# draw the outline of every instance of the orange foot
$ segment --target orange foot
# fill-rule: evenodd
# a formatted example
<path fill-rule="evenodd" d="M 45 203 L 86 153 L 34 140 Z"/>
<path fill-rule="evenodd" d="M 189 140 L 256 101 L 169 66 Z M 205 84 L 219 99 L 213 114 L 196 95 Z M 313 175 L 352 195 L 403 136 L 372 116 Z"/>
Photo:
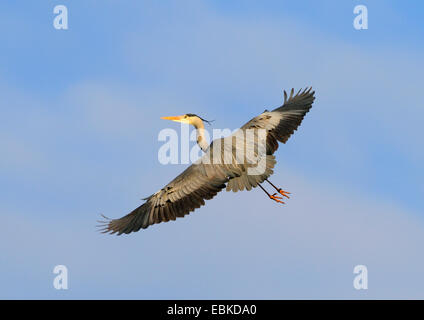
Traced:
<path fill-rule="evenodd" d="M 288 199 L 291 198 L 287 195 L 292 193 L 285 191 L 280 188 L 279 190 L 278 188 L 278 191 L 282 196 L 288 198 Z"/>
<path fill-rule="evenodd" d="M 269 196 L 270 198 L 271 199 L 279 203 L 285 204 L 285 202 L 281 201 L 282 197 L 276 196 L 277 193 L 273 193 L 275 194 Z"/>

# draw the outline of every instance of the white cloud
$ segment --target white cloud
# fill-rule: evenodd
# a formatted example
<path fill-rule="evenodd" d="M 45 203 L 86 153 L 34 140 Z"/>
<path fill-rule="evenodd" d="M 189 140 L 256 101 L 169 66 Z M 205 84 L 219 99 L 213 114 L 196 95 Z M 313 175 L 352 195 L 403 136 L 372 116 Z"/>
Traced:
<path fill-rule="evenodd" d="M 424 266 L 420 245 L 423 241 L 423 222 L 411 212 L 363 195 L 305 180 L 295 174 L 289 174 L 291 168 L 280 168 L 282 174 L 277 174 L 272 180 L 294 194 L 284 207 L 268 200 L 261 190 L 241 193 L 223 193 L 186 218 L 152 227 L 139 233 L 119 237 L 97 234 L 94 227 L 96 215 L 59 216 L 47 219 L 33 211 L 31 218 L 20 213 L 3 215 L 7 227 L 0 237 L 1 250 L 9 265 L 18 264 L 26 267 L 6 273 L 21 290 L 15 297 L 60 297 L 46 282 L 44 289 L 36 289 L 39 281 L 49 282 L 53 276 L 49 268 L 56 264 L 68 264 L 72 289 L 69 297 L 78 298 L 121 297 L 140 298 L 322 298 L 422 298 L 420 292 L 423 282 L 421 271 Z M 364 263 L 369 268 L 369 291 L 360 293 L 353 289 L 353 266 Z M 22 270 L 30 274 L 30 278 L 18 280 Z M 0 294 L 8 298 L 7 284 Z M 7 283 L 4 266 L 1 272 L 3 279 Z"/>
<path fill-rule="evenodd" d="M 378 136 L 382 143 L 391 144 L 417 164 L 423 159 L 424 154 L 417 138 L 421 134 L 420 117 L 423 113 L 424 97 L 420 95 L 421 71 L 424 67 L 421 57 L 423 52 L 413 52 L 409 48 L 362 45 L 354 44 L 345 39 L 330 36 L 310 27 L 302 26 L 291 18 L 258 17 L 254 20 L 241 17 L 228 17 L 201 5 L 183 15 L 185 19 L 177 19 L 169 12 L 165 12 L 161 23 L 151 25 L 149 29 L 134 30 L 127 39 L 126 50 L 129 65 L 138 79 L 152 78 L 151 85 L 172 91 L 182 91 L 192 98 L 206 101 L 199 109 L 207 113 L 213 110 L 213 115 L 225 122 L 224 126 L 239 126 L 244 119 L 261 111 L 274 101 L 275 105 L 281 102 L 281 89 L 298 88 L 313 85 L 317 92 L 315 120 L 308 123 L 310 129 L 320 141 L 324 152 L 332 153 L 339 139 L 346 141 L 358 156 L 365 139 L 370 135 Z M 240 113 L 240 105 L 244 105 L 245 118 Z"/>
<path fill-rule="evenodd" d="M 298 25 L 288 18 L 281 21 L 231 19 L 199 6 L 195 15 L 196 28 L 165 17 L 157 28 L 133 31 L 126 44 L 126 57 L 137 81 L 128 85 L 125 81 L 112 83 L 102 79 L 76 83 L 65 93 L 58 93 L 57 100 L 44 102 L 22 90 L 1 90 L 10 102 L 2 111 L 8 110 L 9 119 L 2 134 L 3 151 L 10 152 L 3 160 L 7 166 L 21 157 L 24 165 L 37 165 L 42 160 L 52 170 L 48 176 L 54 183 L 38 187 L 57 196 L 64 190 L 64 198 L 41 200 L 22 195 L 23 203 L 12 207 L 3 204 L 2 213 L 5 229 L 0 235 L 0 247 L 6 264 L 0 264 L 1 297 L 61 297 L 52 288 L 52 267 L 56 264 L 69 264 L 72 290 L 67 297 L 206 298 L 359 298 L 422 298 L 423 264 L 420 245 L 423 241 L 423 223 L 419 215 L 391 202 L 355 191 L 343 175 L 337 182 L 302 178 L 294 169 L 279 166 L 273 180 L 294 193 L 286 206 L 279 206 L 268 200 L 259 189 L 249 193 L 221 194 L 202 209 L 179 221 L 160 225 L 127 237 L 100 236 L 93 230 L 99 211 L 116 218 L 131 208 L 132 195 L 143 196 L 174 173 L 175 168 L 163 168 L 149 160 L 156 159 L 154 143 L 161 124 L 160 116 L 193 112 L 214 117 L 220 127 L 236 127 L 268 106 L 270 101 L 281 102 L 281 88 L 300 87 L 311 84 L 317 89 L 317 100 L 295 140 L 308 139 L 308 144 L 296 144 L 297 153 L 315 161 L 320 155 L 333 166 L 339 165 L 349 175 L 359 174 L 361 168 L 369 168 L 366 147 L 372 137 L 383 143 L 392 143 L 394 148 L 420 165 L 423 156 L 420 139 L 423 98 L 419 93 L 421 56 L 390 48 L 361 48 Z M 367 264 L 370 274 L 370 291 L 360 294 L 352 288 L 353 268 L 357 264 Z M 108 153 L 95 148 L 99 142 L 107 142 Z M 119 149 L 123 141 L 130 141 L 131 147 Z M 127 168 L 129 159 L 134 159 L 134 166 Z M 287 152 L 291 143 L 281 148 Z M 319 161 L 313 164 L 321 171 Z M 115 162 L 121 156 L 125 161 Z M 35 203 L 33 211 L 27 208 Z"/>

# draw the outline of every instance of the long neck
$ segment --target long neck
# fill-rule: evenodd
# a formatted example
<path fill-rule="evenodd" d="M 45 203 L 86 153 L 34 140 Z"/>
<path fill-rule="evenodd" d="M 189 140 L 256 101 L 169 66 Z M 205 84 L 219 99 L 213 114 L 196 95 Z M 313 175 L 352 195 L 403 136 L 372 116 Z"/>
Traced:
<path fill-rule="evenodd" d="M 197 143 L 202 150 L 203 151 L 205 152 L 208 149 L 209 145 L 209 144 L 205 137 L 204 132 L 204 128 L 200 128 L 202 129 L 197 129 Z"/>
<path fill-rule="evenodd" d="M 194 127 L 196 128 L 197 138 L 197 143 L 202 150 L 203 151 L 205 152 L 208 149 L 209 145 L 208 141 L 206 139 L 204 132 L 205 132 L 204 125 L 202 120 L 198 119 L 198 120 L 193 122 Z"/>

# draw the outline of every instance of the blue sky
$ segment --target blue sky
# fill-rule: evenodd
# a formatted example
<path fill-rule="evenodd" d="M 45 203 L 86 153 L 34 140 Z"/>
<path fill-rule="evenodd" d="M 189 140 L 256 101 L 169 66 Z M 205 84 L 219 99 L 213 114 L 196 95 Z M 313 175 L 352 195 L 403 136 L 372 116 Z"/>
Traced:
<path fill-rule="evenodd" d="M 423 5 L 422 1 L 237 1 L 179 2 L 135 1 L 75 1 L 7 2 L 0 3 L 0 29 L 2 58 L 0 62 L 0 177 L 0 210 L 5 226 L 0 236 L 0 298 L 79 298 L 319 298 L 424 298 L 424 262 L 421 245 L 424 240 L 424 153 L 421 140 L 424 99 L 421 93 L 424 45 Z M 179 127 L 160 120 L 161 116 L 195 113 L 214 121 L 213 128 L 236 128 L 259 113 L 282 103 L 282 90 L 310 86 L 315 87 L 317 100 L 298 131 L 276 152 L 278 163 L 272 180 L 294 194 L 284 207 L 267 200 L 261 190 L 234 194 L 224 192 L 186 218 L 123 237 L 99 235 L 94 228 L 100 213 L 119 218 L 140 204 L 140 200 L 165 185 L 185 167 L 180 165 L 162 166 L 157 159 L 159 130 Z M 69 268 L 69 291 L 58 291 L 53 288 L 53 266 L 63 264 Z M 353 29 L 353 7 L 358 4 L 368 5 L 369 29 L 360 31 Z M 352 287 L 354 265 L 368 266 L 369 290 L 359 292 Z M 58 4 L 68 5 L 69 30 L 53 29 L 53 7 Z"/>

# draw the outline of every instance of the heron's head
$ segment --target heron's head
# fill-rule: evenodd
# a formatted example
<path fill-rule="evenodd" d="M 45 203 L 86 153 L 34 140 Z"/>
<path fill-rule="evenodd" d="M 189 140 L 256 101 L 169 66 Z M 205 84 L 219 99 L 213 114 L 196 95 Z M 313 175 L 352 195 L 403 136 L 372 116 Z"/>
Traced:
<path fill-rule="evenodd" d="M 196 128 L 200 128 L 203 127 L 203 122 L 210 124 L 211 121 L 206 120 L 194 114 L 184 114 L 186 115 L 177 116 L 165 117 L 161 117 L 161 119 L 169 120 L 188 124 L 195 126 Z"/>

